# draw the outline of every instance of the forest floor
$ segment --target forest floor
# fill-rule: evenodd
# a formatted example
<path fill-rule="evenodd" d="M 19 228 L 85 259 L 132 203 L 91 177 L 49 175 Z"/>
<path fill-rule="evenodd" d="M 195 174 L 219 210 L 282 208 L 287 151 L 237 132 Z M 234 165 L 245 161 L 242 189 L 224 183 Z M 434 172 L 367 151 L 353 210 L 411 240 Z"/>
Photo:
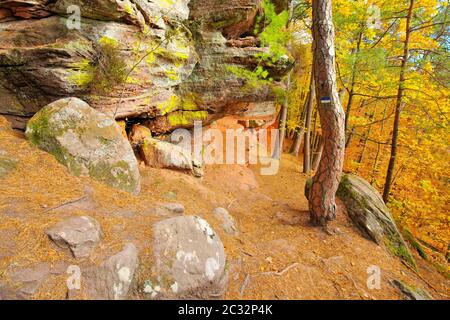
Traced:
<path fill-rule="evenodd" d="M 141 167 L 142 193 L 136 197 L 106 187 L 87 178 L 74 177 L 51 156 L 31 146 L 20 132 L 0 131 L 0 147 L 19 161 L 16 169 L 0 181 L 0 281 L 8 281 L 14 269 L 34 266 L 40 263 L 61 264 L 73 264 L 80 263 L 54 247 L 45 234 L 44 229 L 63 218 L 72 215 L 88 215 L 99 220 L 105 237 L 88 263 L 98 263 L 107 256 L 120 250 L 124 242 L 133 241 L 140 251 L 140 262 L 142 266 L 151 261 L 152 224 L 166 217 L 155 209 L 160 203 L 175 202 L 185 205 L 185 214 L 194 214 L 206 219 L 220 235 L 228 258 L 229 284 L 225 299 L 404 299 L 403 295 L 389 283 L 391 279 L 399 279 L 413 287 L 426 289 L 435 299 L 448 299 L 450 295 L 450 281 L 435 270 L 433 266 L 416 255 L 420 276 L 404 265 L 383 248 L 364 238 L 351 223 L 339 204 L 338 219 L 330 224 L 336 233 L 330 236 L 309 224 L 308 205 L 303 192 L 306 177 L 301 171 L 301 159 L 283 155 L 279 172 L 272 176 L 262 176 L 258 166 L 224 165 L 207 166 L 202 180 L 180 172 Z M 43 286 L 34 298 L 63 299 L 65 295 L 65 274 L 63 273 Z M 216 207 L 227 208 L 236 221 L 239 232 L 239 236 L 231 236 L 223 232 L 219 221 L 211 212 Z M 379 289 L 367 289 L 368 268 L 375 265 L 381 269 L 381 284 Z"/>

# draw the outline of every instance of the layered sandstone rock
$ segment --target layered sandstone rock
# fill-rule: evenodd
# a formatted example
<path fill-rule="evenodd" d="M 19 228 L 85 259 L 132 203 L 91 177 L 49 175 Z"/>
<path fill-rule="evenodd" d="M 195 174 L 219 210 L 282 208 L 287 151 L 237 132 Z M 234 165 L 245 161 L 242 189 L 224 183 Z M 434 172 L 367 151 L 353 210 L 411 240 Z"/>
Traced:
<path fill-rule="evenodd" d="M 0 114 L 5 115 L 18 127 L 24 128 L 27 119 L 47 104 L 64 97 L 77 97 L 83 99 L 93 107 L 118 119 L 127 118 L 144 118 L 153 132 L 162 133 L 181 127 L 190 127 L 195 120 L 210 121 L 228 114 L 239 114 L 248 110 L 249 104 L 262 101 L 268 103 L 274 100 L 272 89 L 267 86 L 252 88 L 245 85 L 245 80 L 236 75 L 232 70 L 238 68 L 253 70 L 258 63 L 257 54 L 267 52 L 267 48 L 258 47 L 257 35 L 253 34 L 256 17 L 260 12 L 261 0 L 178 0 L 169 2 L 161 0 L 123 0 L 119 1 L 105 0 L 88 1 L 84 0 L 16 0 L 10 1 L 2 0 L 0 6 Z M 266 66 L 275 81 L 287 72 L 290 62 L 284 57 L 270 66 Z M 81 15 L 80 28 L 73 29 L 75 12 L 73 6 L 77 6 Z"/>

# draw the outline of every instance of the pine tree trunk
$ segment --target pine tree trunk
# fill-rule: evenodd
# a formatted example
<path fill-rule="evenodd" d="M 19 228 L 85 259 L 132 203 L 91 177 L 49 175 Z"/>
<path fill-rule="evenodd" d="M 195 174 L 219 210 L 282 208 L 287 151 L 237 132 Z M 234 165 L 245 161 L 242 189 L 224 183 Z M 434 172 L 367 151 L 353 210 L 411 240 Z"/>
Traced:
<path fill-rule="evenodd" d="M 407 62 L 409 55 L 409 44 L 410 38 L 411 28 L 410 28 L 414 4 L 415 0 L 410 0 L 410 4 L 408 9 L 408 13 L 406 23 L 406 34 L 404 44 L 404 48 L 401 65 L 399 81 L 399 85 L 397 95 L 395 107 L 395 114 L 391 148 L 391 154 L 386 176 L 386 179 L 383 194 L 383 199 L 386 203 L 388 201 L 390 192 L 392 185 L 393 176 L 396 162 L 397 150 L 398 138 L 398 134 L 400 122 L 400 117 L 403 106 L 404 85 L 405 81 L 405 73 Z"/>
<path fill-rule="evenodd" d="M 303 173 L 309 173 L 311 170 L 311 122 L 312 112 L 314 107 L 315 93 L 314 67 L 313 65 L 311 68 L 311 76 L 307 107 L 306 112 L 306 116 L 305 125 L 306 129 L 305 136 L 304 148 L 303 167 Z"/>
<path fill-rule="evenodd" d="M 312 223 L 326 228 L 327 221 L 335 219 L 336 213 L 335 195 L 340 182 L 344 158 L 345 142 L 345 134 L 344 130 L 345 116 L 339 99 L 336 82 L 335 54 L 334 43 L 334 30 L 332 20 L 332 13 L 331 0 L 314 0 L 313 5 L 313 28 L 314 50 L 314 68 L 316 91 L 321 124 L 322 134 L 324 140 L 323 153 L 316 173 L 312 183 L 309 204 L 310 218 Z"/>

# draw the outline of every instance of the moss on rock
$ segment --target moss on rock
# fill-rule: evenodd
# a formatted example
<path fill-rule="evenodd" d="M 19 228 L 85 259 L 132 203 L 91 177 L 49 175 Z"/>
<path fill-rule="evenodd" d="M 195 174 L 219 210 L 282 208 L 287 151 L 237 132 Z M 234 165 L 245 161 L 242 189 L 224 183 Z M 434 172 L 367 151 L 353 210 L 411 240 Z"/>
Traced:
<path fill-rule="evenodd" d="M 389 210 L 384 203 L 378 191 L 362 178 L 351 174 L 347 174 L 342 177 L 337 193 L 337 195 L 345 205 L 347 209 L 348 215 L 364 236 L 378 244 L 384 244 L 392 253 L 405 261 L 414 268 L 416 268 L 416 263 L 409 250 Z"/>
<path fill-rule="evenodd" d="M 193 125 L 194 121 L 199 121 L 207 119 L 208 115 L 208 111 L 178 111 L 176 112 L 171 113 L 167 116 L 168 120 L 168 121 L 171 126 L 188 126 Z"/>
<path fill-rule="evenodd" d="M 67 166 L 71 173 L 78 176 L 87 175 L 112 187 L 132 193 L 138 193 L 140 189 L 140 180 L 137 162 L 130 144 L 122 135 L 121 129 L 117 123 L 103 114 L 93 109 L 86 103 L 76 98 L 69 98 L 56 101 L 43 108 L 29 121 L 26 132 L 26 136 L 33 144 L 50 153 L 61 163 Z"/>

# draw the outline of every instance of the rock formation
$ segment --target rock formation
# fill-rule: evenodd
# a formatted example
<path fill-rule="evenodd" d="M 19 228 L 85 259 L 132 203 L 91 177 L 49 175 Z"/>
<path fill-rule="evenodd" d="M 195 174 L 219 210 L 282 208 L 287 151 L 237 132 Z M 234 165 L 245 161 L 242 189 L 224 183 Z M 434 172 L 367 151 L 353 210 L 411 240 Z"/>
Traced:
<path fill-rule="evenodd" d="M 260 105 L 264 108 L 273 103 L 274 96 L 270 86 L 254 88 L 244 86 L 245 81 L 232 71 L 233 67 L 252 71 L 260 61 L 256 55 L 267 52 L 267 48 L 258 47 L 257 35 L 253 34 L 257 16 L 260 12 L 261 0 L 234 0 L 230 1 L 208 0 L 177 0 L 169 2 L 158 0 L 91 1 L 83 0 L 42 0 L 34 1 L 0 1 L 0 95 L 2 99 L 0 114 L 8 116 L 16 127 L 23 129 L 29 117 L 48 104 L 63 97 L 79 97 L 96 109 L 120 119 L 125 118 L 136 118 L 147 120 L 147 124 L 154 132 L 161 133 L 180 127 L 189 127 L 194 120 L 203 120 L 207 122 L 227 114 L 237 114 L 251 110 L 257 113 Z M 276 80 L 285 74 L 291 63 L 286 56 L 267 67 L 271 77 Z M 81 15 L 78 26 L 77 9 Z"/>
<path fill-rule="evenodd" d="M 102 113 L 92 108 L 82 100 L 75 98 L 66 98 L 54 102 L 46 106 L 33 116 L 28 123 L 25 135 L 33 144 L 55 156 L 57 160 L 68 167 L 70 172 L 78 176 L 88 176 L 110 186 L 135 194 L 140 192 L 140 177 L 136 158 L 129 143 L 122 135 L 119 125 L 114 121 Z"/>
<path fill-rule="evenodd" d="M 223 245 L 218 235 L 206 221 L 196 216 L 182 216 L 160 221 L 154 225 L 154 236 L 155 272 L 157 276 L 145 281 L 143 290 L 149 299 L 211 299 L 220 298 L 225 291 L 227 282 L 226 259 Z"/>
<path fill-rule="evenodd" d="M 369 183 L 361 177 L 351 174 L 347 174 L 342 177 L 336 196 L 344 203 L 349 217 L 362 234 L 363 236 L 379 245 L 384 245 L 394 254 L 398 256 L 414 267 L 416 266 L 415 261 L 399 230 L 393 217 L 389 210 L 383 201 L 381 196 L 377 190 Z M 308 198 L 311 186 L 311 179 L 309 179 L 305 186 L 305 196 Z"/>

